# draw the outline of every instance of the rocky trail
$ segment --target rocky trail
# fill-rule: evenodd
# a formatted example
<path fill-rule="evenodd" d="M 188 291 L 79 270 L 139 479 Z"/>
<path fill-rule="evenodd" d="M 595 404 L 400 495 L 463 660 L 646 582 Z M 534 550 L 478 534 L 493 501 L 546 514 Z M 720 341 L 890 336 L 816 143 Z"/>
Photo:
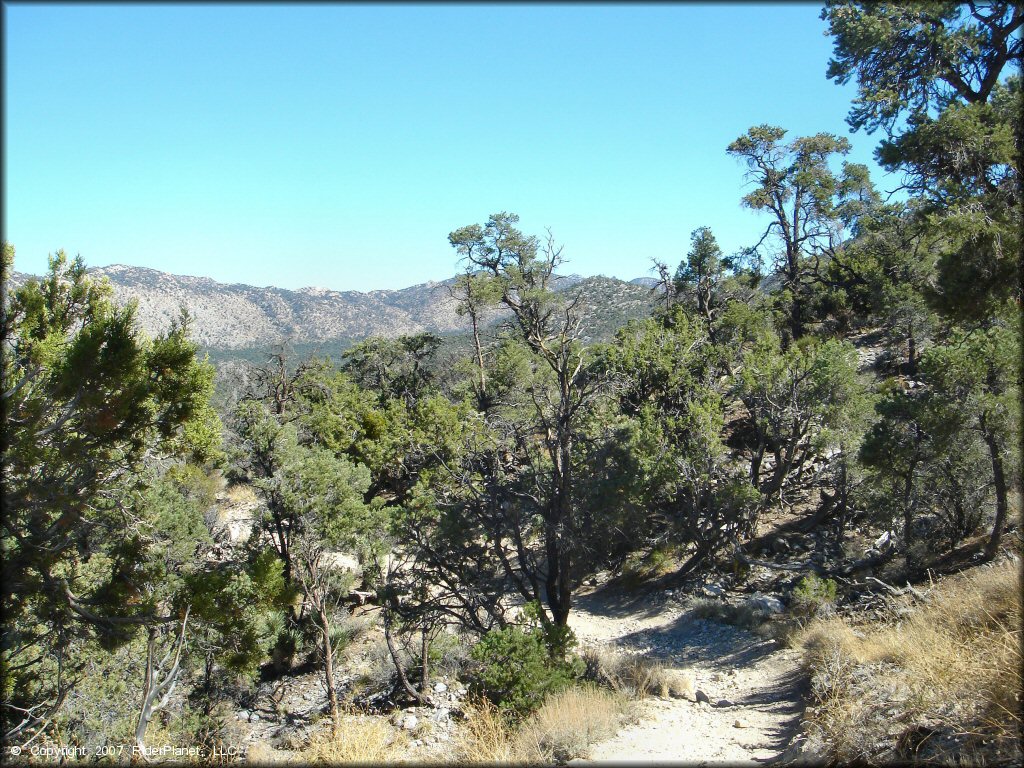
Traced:
<path fill-rule="evenodd" d="M 587 759 L 575 759 L 571 763 L 703 764 L 754 765 L 777 762 L 801 755 L 790 746 L 798 732 L 804 705 L 804 680 L 797 652 L 733 625 L 695 617 L 672 593 L 624 593 L 611 586 L 584 589 L 578 596 L 569 621 L 582 647 L 596 647 L 618 654 L 636 654 L 660 661 L 665 669 L 693 680 L 692 695 L 685 698 L 650 696 L 638 703 L 634 719 L 610 739 L 593 745 Z M 259 761 L 301 759 L 303 742 L 323 727 L 327 701 L 319 673 L 311 671 L 278 683 L 263 683 L 250 709 L 239 710 L 231 720 L 235 743 L 262 745 Z M 408 764 L 448 762 L 456 725 L 449 712 L 460 707 L 466 691 L 461 685 L 435 687 L 438 708 L 417 707 L 400 710 L 387 718 L 409 736 Z M 341 676 L 337 682 L 344 690 L 355 673 Z M 351 649 L 359 656 L 359 643 Z"/>
<path fill-rule="evenodd" d="M 783 760 L 796 733 L 804 706 L 803 682 L 798 653 L 735 626 L 694 618 L 673 598 L 662 593 L 655 597 L 615 596 L 598 589 L 581 595 L 569 621 L 582 646 L 598 646 L 617 653 L 642 654 L 661 661 L 667 669 L 693 674 L 696 702 L 681 698 L 648 698 L 641 703 L 638 719 L 609 740 L 593 746 L 589 759 L 572 762 L 633 762 L 651 765 L 681 763 L 697 765 L 721 763 L 755 765 Z"/>

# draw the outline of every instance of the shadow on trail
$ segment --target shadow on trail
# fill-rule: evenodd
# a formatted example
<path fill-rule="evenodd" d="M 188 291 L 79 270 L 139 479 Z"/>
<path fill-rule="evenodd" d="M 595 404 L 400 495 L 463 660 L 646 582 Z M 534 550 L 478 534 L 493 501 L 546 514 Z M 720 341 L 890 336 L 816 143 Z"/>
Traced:
<path fill-rule="evenodd" d="M 661 614 L 666 608 L 666 598 L 662 593 L 653 590 L 625 591 L 613 583 L 609 582 L 595 589 L 591 592 L 579 595 L 574 600 L 574 607 L 595 616 L 607 618 L 649 618 Z"/>
<path fill-rule="evenodd" d="M 690 663 L 699 662 L 712 667 L 728 668 L 745 667 L 754 664 L 778 650 L 776 642 L 758 636 L 737 627 L 695 617 L 689 612 L 685 612 L 669 623 L 658 627 L 645 628 L 623 635 L 616 640 L 617 644 L 632 650 L 641 651 L 654 658 L 673 659 Z"/>
<path fill-rule="evenodd" d="M 769 709 L 783 716 L 777 727 L 766 728 L 762 732 L 771 740 L 764 747 L 780 753 L 784 751 L 800 730 L 800 726 L 809 692 L 809 683 L 802 669 L 798 667 L 778 675 L 771 686 L 761 691 L 738 698 L 734 703 L 739 706 L 763 708 Z"/>

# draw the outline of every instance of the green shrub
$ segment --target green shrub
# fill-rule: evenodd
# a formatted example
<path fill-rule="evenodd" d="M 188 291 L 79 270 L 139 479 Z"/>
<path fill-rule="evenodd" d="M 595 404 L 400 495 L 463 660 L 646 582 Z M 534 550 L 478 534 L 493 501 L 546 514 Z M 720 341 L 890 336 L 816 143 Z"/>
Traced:
<path fill-rule="evenodd" d="M 506 714 L 520 718 L 537 709 L 547 695 L 563 689 L 581 677 L 585 666 L 582 660 L 567 651 L 572 644 L 571 634 L 558 633 L 559 647 L 552 647 L 547 638 L 549 634 L 537 626 L 524 628 L 517 626 L 489 631 L 473 648 L 470 655 L 475 664 L 470 674 L 470 686 L 472 691 L 487 698 Z"/>
<path fill-rule="evenodd" d="M 795 614 L 808 616 L 815 615 L 825 606 L 830 606 L 834 604 L 837 596 L 837 583 L 831 579 L 822 579 L 812 574 L 802 578 L 793 592 L 792 609 Z"/>

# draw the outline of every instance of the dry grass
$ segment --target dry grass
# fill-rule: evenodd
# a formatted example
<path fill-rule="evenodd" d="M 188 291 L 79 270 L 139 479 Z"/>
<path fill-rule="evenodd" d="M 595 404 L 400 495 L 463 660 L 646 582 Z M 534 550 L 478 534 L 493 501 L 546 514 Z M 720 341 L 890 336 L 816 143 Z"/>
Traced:
<path fill-rule="evenodd" d="M 607 686 L 617 693 L 632 698 L 641 699 L 649 695 L 658 695 L 665 696 L 670 683 L 669 674 L 661 662 L 642 656 L 617 654 L 600 648 L 588 648 L 582 653 L 587 666 L 587 678 L 601 685 Z"/>
<path fill-rule="evenodd" d="M 689 603 L 688 609 L 693 617 L 710 620 L 733 625 L 748 630 L 757 628 L 769 621 L 771 617 L 769 613 L 746 604 L 735 605 L 719 600 L 700 598 L 696 598 Z"/>
<path fill-rule="evenodd" d="M 1006 563 L 950 578 L 932 588 L 926 604 L 894 603 L 892 622 L 855 627 L 839 617 L 812 621 L 793 638 L 805 651 L 817 704 L 808 717 L 836 760 L 874 762 L 923 760 L 981 763 L 1021 760 L 1021 629 L 1020 576 L 1016 565 Z"/>
<path fill-rule="evenodd" d="M 467 712 L 468 718 L 457 744 L 457 760 L 461 763 L 561 763 L 579 757 L 587 757 L 592 744 L 611 737 L 628 717 L 631 710 L 628 700 L 616 693 L 590 686 L 568 688 L 550 696 L 536 712 L 518 726 L 512 723 L 487 701 L 478 702 Z"/>
<path fill-rule="evenodd" d="M 538 754 L 548 761 L 564 762 L 576 758 L 587 757 L 593 744 L 613 736 L 630 712 L 628 701 L 623 696 L 591 686 L 566 689 L 548 698 L 539 710 L 526 721 L 516 738 L 525 754 Z"/>
<path fill-rule="evenodd" d="M 292 762 L 292 756 L 289 752 L 278 750 L 274 748 L 266 742 L 262 741 L 257 741 L 247 748 L 246 753 L 245 762 L 249 764 L 258 765 L 268 765 Z"/>
<path fill-rule="evenodd" d="M 465 712 L 467 719 L 460 731 L 455 744 L 457 763 L 537 763 L 541 757 L 537 754 L 523 754 L 522 745 L 517 742 L 517 730 L 497 707 L 484 698 L 466 707 Z"/>
<path fill-rule="evenodd" d="M 330 729 L 317 735 L 298 756 L 302 762 L 312 764 L 377 764 L 398 762 L 404 757 L 408 744 L 407 736 L 382 718 L 366 716 L 343 716 L 338 732 L 334 734 Z"/>
<path fill-rule="evenodd" d="M 259 499 L 251 485 L 247 484 L 234 484 L 227 488 L 226 492 L 226 496 L 229 502 L 233 505 L 252 504 L 257 503 Z"/>

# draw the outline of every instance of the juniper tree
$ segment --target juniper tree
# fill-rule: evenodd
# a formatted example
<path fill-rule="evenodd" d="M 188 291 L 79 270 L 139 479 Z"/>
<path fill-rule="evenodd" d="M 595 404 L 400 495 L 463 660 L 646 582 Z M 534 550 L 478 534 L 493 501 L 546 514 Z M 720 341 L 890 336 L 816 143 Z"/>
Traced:
<path fill-rule="evenodd" d="M 137 328 L 134 306 L 116 307 L 107 284 L 89 279 L 82 259 L 69 260 L 62 251 L 50 258 L 48 275 L 8 291 L 7 278 L 13 262 L 13 248 L 5 244 L 2 263 L 6 297 L 2 308 L 4 433 L 2 541 L 4 553 L 0 594 L 5 620 L 0 634 L 3 669 L 3 727 L 5 739 L 25 733 L 54 716 L 79 679 L 81 659 L 75 654 L 94 632 L 108 649 L 127 643 L 143 629 L 177 623 L 180 617 L 169 607 L 153 557 L 165 543 L 152 508 L 140 503 L 152 473 L 146 469 L 154 457 L 185 456 L 201 463 L 216 459 L 220 437 L 219 424 L 211 408 L 212 367 L 197 360 L 185 318 L 151 340 Z"/>

